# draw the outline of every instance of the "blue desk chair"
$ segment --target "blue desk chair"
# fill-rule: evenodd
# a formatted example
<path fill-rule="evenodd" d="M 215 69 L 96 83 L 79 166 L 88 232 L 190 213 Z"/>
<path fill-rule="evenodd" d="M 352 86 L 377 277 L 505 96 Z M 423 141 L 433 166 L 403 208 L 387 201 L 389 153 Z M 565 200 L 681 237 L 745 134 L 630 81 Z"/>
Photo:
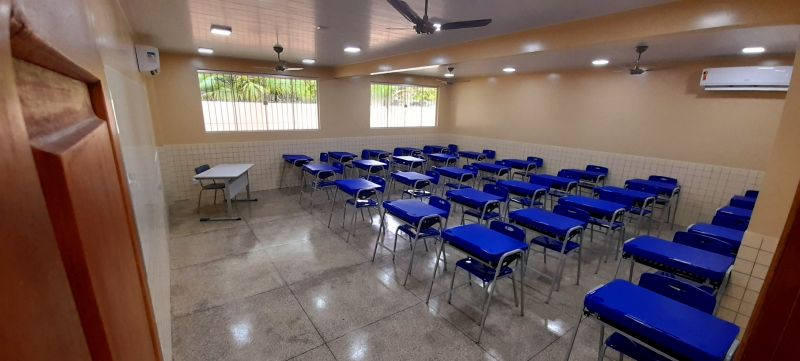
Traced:
<path fill-rule="evenodd" d="M 471 284 L 473 276 L 481 280 L 485 291 L 481 309 L 483 313 L 480 330 L 478 335 L 477 342 L 480 342 L 481 337 L 484 324 L 485 316 L 488 312 L 493 294 L 495 289 L 494 285 L 501 279 L 510 278 L 512 282 L 512 287 L 514 296 L 515 306 L 519 307 L 516 282 L 514 275 L 514 270 L 510 267 L 511 263 L 517 262 L 515 267 L 519 269 L 522 253 L 516 253 L 502 259 L 502 262 L 494 263 L 490 263 L 482 262 L 471 257 L 464 258 L 456 262 L 456 266 L 452 276 L 448 296 L 448 305 L 451 301 L 454 287 L 455 276 L 459 268 L 465 270 L 469 275 L 468 285 Z M 508 223 L 500 221 L 492 221 L 489 226 L 490 229 L 523 243 L 526 243 L 526 235 L 524 230 L 518 227 Z"/>
<path fill-rule="evenodd" d="M 214 191 L 214 205 L 217 201 L 217 192 L 222 191 L 224 200 L 225 194 L 224 190 L 226 185 L 223 183 L 216 183 L 216 181 L 212 180 L 211 183 L 203 183 L 203 180 L 198 180 L 201 187 L 198 197 L 197 210 L 199 211 L 202 195 L 204 191 Z M 204 172 L 210 169 L 210 167 L 207 163 L 194 169 L 196 175 Z"/>
<path fill-rule="evenodd" d="M 673 242 L 681 244 L 727 256 L 735 256 L 737 252 L 734 245 L 722 240 L 710 236 L 697 233 L 693 233 L 682 231 L 678 231 L 673 237 Z"/>
<path fill-rule="evenodd" d="M 594 232 L 596 227 L 603 230 L 602 234 L 606 234 L 612 239 L 614 232 L 620 232 L 614 247 L 614 260 L 617 260 L 619 255 L 621 246 L 624 241 L 625 227 L 624 217 L 626 212 L 620 212 L 619 216 L 616 216 L 612 219 L 607 219 L 591 217 L 589 222 L 590 234 L 590 241 L 593 241 Z M 623 205 L 625 209 L 629 209 L 633 206 L 633 202 L 631 198 L 622 195 L 610 193 L 602 193 L 598 193 L 599 199 Z M 608 253 L 599 258 L 595 273 L 598 273 L 601 263 L 608 260 Z"/>
<path fill-rule="evenodd" d="M 427 238 L 433 238 L 437 240 L 441 237 L 441 233 L 447 225 L 440 224 L 440 218 L 436 217 L 428 217 L 422 219 L 418 225 L 404 224 L 398 226 L 395 232 L 395 238 L 393 248 L 392 259 L 395 259 L 397 240 L 401 233 L 406 235 L 411 245 L 412 254 L 408 269 L 403 284 L 405 286 L 412 269 L 415 248 L 413 243 L 421 239 L 425 247 L 426 252 L 428 252 Z M 431 196 L 428 201 L 429 205 L 437 208 L 443 211 L 449 215 L 451 210 L 451 203 L 443 198 L 436 196 Z M 446 265 L 446 254 L 442 254 L 445 267 Z"/>
<path fill-rule="evenodd" d="M 379 202 L 381 205 L 383 202 L 386 189 L 386 180 L 382 177 L 374 175 L 370 175 L 366 179 L 380 186 L 377 190 L 380 193 Z"/>
<path fill-rule="evenodd" d="M 743 219 L 726 215 L 718 212 L 713 216 L 711 224 L 742 231 L 746 231 L 749 225 L 749 219 Z"/>
<path fill-rule="evenodd" d="M 508 189 L 498 184 L 485 184 L 482 191 L 502 198 L 501 203 L 492 203 L 484 210 L 468 209 L 463 211 L 461 224 L 464 224 L 464 217 L 467 216 L 473 217 L 477 219 L 477 223 L 481 223 L 482 221 L 486 221 L 498 219 L 500 220 L 504 218 L 508 209 L 509 195 Z"/>
<path fill-rule="evenodd" d="M 650 227 L 651 229 L 653 203 L 655 202 L 655 197 L 651 198 L 650 201 L 645 201 L 643 204 L 632 197 L 606 190 L 602 188 L 595 188 L 594 191 L 595 196 L 599 199 L 621 204 L 625 205 L 630 219 L 636 218 L 638 226 L 635 233 L 636 235 L 641 234 L 641 224 L 647 219 L 647 234 L 650 235 Z"/>
<path fill-rule="evenodd" d="M 348 206 L 353 207 L 353 212 L 351 218 L 351 224 L 346 241 L 349 242 L 349 239 L 355 230 L 355 226 L 356 212 L 360 210 L 362 220 L 366 220 L 363 212 L 364 208 L 368 210 L 370 224 L 372 224 L 372 218 L 371 209 L 375 209 L 378 210 L 380 205 L 380 199 L 376 199 L 378 189 L 365 189 L 357 191 L 355 194 L 350 193 L 351 197 L 345 201 L 345 205 L 342 211 L 342 227 L 346 229 L 345 225 Z M 333 214 L 333 208 L 336 204 L 332 204 L 328 226 L 330 228 L 331 221 Z M 377 184 L 385 189 L 385 180 L 383 184 L 377 183 Z"/>
<path fill-rule="evenodd" d="M 582 235 L 580 235 L 577 242 L 571 240 L 569 235 L 563 240 L 545 235 L 534 237 L 531 241 L 531 245 L 536 245 L 543 248 L 543 252 L 544 262 L 547 263 L 547 249 L 554 251 L 558 254 L 559 264 L 557 268 L 556 275 L 551 286 L 550 295 L 554 289 L 559 290 L 567 256 L 574 252 L 578 254 L 577 280 L 579 281 L 581 272 L 581 261 Z M 556 205 L 553 210 L 552 213 L 571 218 L 583 222 L 590 222 L 591 218 L 590 214 L 583 210 L 563 205 Z M 550 296 L 548 294 L 548 302 Z"/>
<path fill-rule="evenodd" d="M 485 149 L 482 151 L 486 158 L 486 160 L 492 160 L 496 159 L 496 152 L 495 150 Z"/>
<path fill-rule="evenodd" d="M 639 286 L 697 309 L 706 313 L 713 314 L 716 303 L 716 299 L 708 293 L 690 284 L 677 279 L 658 274 L 646 273 L 641 275 Z M 632 340 L 617 332 L 615 332 L 606 339 L 599 358 L 603 360 L 607 348 L 612 348 L 620 353 L 620 360 L 627 356 L 635 360 L 669 361 L 669 359 Z"/>
<path fill-rule="evenodd" d="M 320 162 L 325 163 L 329 163 L 330 157 L 329 159 L 329 154 L 326 152 L 321 152 L 320 155 L 319 160 L 320 158 Z"/>
<path fill-rule="evenodd" d="M 759 194 L 759 191 L 757 190 L 747 190 L 744 195 L 746 197 L 753 198 L 757 198 Z"/>
<path fill-rule="evenodd" d="M 330 200 L 330 190 L 336 187 L 334 180 L 336 179 L 336 175 L 342 167 L 338 167 L 333 164 L 334 170 L 326 170 L 310 174 L 314 177 L 310 180 L 311 192 L 309 197 L 310 201 L 310 212 L 313 213 L 314 207 L 314 195 L 317 190 L 324 190 L 326 194 L 327 199 Z M 305 184 L 301 184 L 301 190 L 299 193 L 299 203 L 302 199 L 303 192 L 302 190 Z"/>
<path fill-rule="evenodd" d="M 425 172 L 425 176 L 426 175 L 432 178 L 431 181 L 431 194 L 435 195 L 439 194 L 440 182 L 441 178 L 439 173 L 435 171 L 435 168 Z"/>
<path fill-rule="evenodd" d="M 591 164 L 586 166 L 586 171 L 604 174 L 606 176 L 608 176 L 610 170 L 606 167 L 595 165 L 591 165 Z"/>
<path fill-rule="evenodd" d="M 429 197 L 433 195 L 433 191 L 426 191 L 425 188 L 431 186 L 432 182 L 428 180 L 421 180 L 414 183 L 411 188 L 403 190 L 403 193 L 400 195 L 402 200 L 407 194 L 411 198 L 422 198 Z"/>
<path fill-rule="evenodd" d="M 446 187 L 450 189 L 455 189 L 468 188 L 469 186 L 463 184 L 472 181 L 474 186 L 474 180 L 479 173 L 478 169 L 476 167 L 469 165 L 465 165 L 461 167 L 472 172 L 471 174 L 464 174 L 461 178 L 459 183 L 450 182 L 445 184 Z"/>
<path fill-rule="evenodd" d="M 458 152 L 459 148 L 458 145 L 454 144 L 449 144 L 447 148 L 448 153 L 457 157 L 458 157 Z"/>

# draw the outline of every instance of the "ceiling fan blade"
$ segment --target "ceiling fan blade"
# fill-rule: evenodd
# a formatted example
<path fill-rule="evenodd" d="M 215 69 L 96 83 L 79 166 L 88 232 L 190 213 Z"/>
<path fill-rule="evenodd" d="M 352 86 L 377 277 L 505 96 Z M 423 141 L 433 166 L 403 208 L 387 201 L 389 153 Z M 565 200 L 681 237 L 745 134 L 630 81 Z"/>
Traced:
<path fill-rule="evenodd" d="M 491 23 L 493 19 L 479 19 L 477 20 L 460 21 L 445 23 L 441 25 L 441 30 L 449 30 L 469 28 L 482 27 L 487 25 Z"/>
<path fill-rule="evenodd" d="M 400 0 L 386 0 L 391 5 L 408 20 L 416 25 L 419 24 L 424 23 L 423 19 L 404 1 Z"/>

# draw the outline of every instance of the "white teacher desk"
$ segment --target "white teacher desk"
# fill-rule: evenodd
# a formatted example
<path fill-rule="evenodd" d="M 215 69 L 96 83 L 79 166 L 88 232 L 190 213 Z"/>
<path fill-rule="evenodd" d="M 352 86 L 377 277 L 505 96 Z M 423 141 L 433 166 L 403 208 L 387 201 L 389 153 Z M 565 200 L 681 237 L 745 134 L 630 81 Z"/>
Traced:
<path fill-rule="evenodd" d="M 236 201 L 258 201 L 250 198 L 249 175 L 249 171 L 255 164 L 219 164 L 201 173 L 194 176 L 194 179 L 201 180 L 212 180 L 221 182 L 225 184 L 224 192 L 226 197 L 226 217 L 216 218 L 205 217 L 200 219 L 200 221 L 218 221 L 241 220 L 241 217 L 233 215 L 232 203 L 237 195 L 243 191 L 246 191 L 246 199 L 241 199 Z"/>

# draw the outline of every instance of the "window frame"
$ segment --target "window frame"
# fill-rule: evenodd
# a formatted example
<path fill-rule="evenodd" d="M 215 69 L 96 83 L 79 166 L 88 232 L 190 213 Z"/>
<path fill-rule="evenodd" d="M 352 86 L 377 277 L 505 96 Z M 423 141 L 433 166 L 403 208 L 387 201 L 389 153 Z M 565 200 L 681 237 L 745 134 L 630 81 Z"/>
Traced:
<path fill-rule="evenodd" d="M 236 134 L 259 133 L 294 132 L 320 132 L 323 128 L 320 110 L 320 78 L 308 76 L 298 76 L 269 73 L 248 72 L 213 69 L 197 68 L 195 71 L 196 77 L 199 73 L 222 74 L 269 77 L 308 80 L 314 80 L 317 84 L 317 97 L 316 101 L 317 119 L 317 129 L 297 129 L 255 130 L 236 130 L 210 131 L 205 128 L 205 119 L 203 116 L 203 129 L 205 134 Z M 198 82 L 198 98 L 200 102 L 201 114 L 203 105 L 202 91 L 199 87 Z"/>
<path fill-rule="evenodd" d="M 418 129 L 422 128 L 426 129 L 437 128 L 439 124 L 438 122 L 439 118 L 440 102 L 439 104 L 441 86 L 434 86 L 418 84 L 389 82 L 385 81 L 370 81 L 369 122 L 369 130 L 392 129 Z M 388 119 L 386 127 L 372 127 L 372 84 L 387 85 L 405 87 L 419 87 L 432 88 L 436 89 L 436 101 L 434 123 L 433 125 L 407 126 L 388 126 Z"/>

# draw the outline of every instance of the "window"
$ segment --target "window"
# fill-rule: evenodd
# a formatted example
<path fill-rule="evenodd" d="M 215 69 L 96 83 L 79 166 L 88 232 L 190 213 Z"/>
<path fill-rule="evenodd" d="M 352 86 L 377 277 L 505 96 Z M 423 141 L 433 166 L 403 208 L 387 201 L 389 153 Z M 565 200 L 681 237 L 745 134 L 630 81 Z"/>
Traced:
<path fill-rule="evenodd" d="M 412 85 L 404 85 L 371 83 L 370 128 L 406 127 L 432 127 L 436 125 L 438 88 Z"/>
<path fill-rule="evenodd" d="M 200 70 L 198 75 L 205 128 L 206 132 L 234 132 L 319 129 L 317 98 L 318 85 L 317 80 L 289 77 L 217 72 Z"/>

